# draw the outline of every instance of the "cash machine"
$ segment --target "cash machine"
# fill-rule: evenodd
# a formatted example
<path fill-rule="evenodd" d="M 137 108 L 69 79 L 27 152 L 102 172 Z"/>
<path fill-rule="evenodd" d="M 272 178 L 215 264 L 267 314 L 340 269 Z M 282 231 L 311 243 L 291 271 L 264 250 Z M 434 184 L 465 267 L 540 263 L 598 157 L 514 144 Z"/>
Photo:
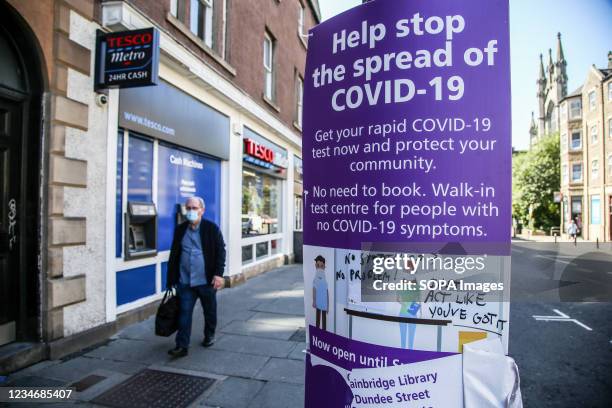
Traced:
<path fill-rule="evenodd" d="M 127 208 L 127 212 L 125 216 L 125 260 L 155 256 L 157 253 L 157 215 L 155 204 L 151 202 L 137 202 L 129 201 Z"/>

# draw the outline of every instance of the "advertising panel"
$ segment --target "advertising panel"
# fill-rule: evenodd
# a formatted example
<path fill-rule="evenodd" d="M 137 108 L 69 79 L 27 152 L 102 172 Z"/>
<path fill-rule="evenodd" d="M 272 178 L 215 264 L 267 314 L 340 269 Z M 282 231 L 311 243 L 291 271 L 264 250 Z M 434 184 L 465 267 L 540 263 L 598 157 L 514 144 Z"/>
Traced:
<path fill-rule="evenodd" d="M 304 188 L 304 261 L 305 307 L 309 351 L 306 367 L 306 407 L 463 407 L 463 345 L 492 341 L 507 353 L 509 318 L 509 277 L 511 210 L 511 141 L 508 0 L 478 0 L 467 3 L 445 0 L 372 1 L 325 21 L 310 31 L 305 80 L 303 150 Z"/>

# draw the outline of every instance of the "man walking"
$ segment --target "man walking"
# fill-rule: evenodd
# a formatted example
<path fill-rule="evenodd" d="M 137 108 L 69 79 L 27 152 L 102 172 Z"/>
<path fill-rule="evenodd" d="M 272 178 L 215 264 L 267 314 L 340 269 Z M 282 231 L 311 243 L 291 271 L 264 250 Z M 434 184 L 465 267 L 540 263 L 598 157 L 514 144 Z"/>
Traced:
<path fill-rule="evenodd" d="M 226 258 L 225 244 L 219 227 L 212 222 L 202 218 L 205 211 L 205 204 L 203 199 L 199 197 L 191 197 L 185 203 L 187 221 L 177 226 L 175 230 L 168 263 L 167 276 L 167 288 L 176 286 L 180 303 L 179 326 L 176 338 L 176 347 L 167 352 L 174 357 L 181 357 L 187 355 L 190 342 L 193 309 L 199 297 L 203 310 L 205 322 L 203 347 L 210 347 L 214 342 L 217 317 L 216 312 L 216 291 L 223 286 L 224 281 L 223 276 Z"/>

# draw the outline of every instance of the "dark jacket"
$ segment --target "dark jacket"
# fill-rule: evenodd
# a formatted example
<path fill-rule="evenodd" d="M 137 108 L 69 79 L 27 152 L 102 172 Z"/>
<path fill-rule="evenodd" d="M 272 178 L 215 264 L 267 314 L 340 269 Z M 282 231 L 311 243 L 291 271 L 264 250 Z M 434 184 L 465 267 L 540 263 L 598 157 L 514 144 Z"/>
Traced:
<path fill-rule="evenodd" d="M 199 230 L 201 239 L 204 257 L 206 277 L 208 283 L 211 284 L 214 276 L 223 276 L 226 259 L 226 252 L 224 240 L 221 232 L 218 226 L 212 222 L 201 218 Z M 182 248 L 181 242 L 190 223 L 186 221 L 175 228 L 167 269 L 167 289 L 179 283 L 180 273 L 180 260 Z"/>

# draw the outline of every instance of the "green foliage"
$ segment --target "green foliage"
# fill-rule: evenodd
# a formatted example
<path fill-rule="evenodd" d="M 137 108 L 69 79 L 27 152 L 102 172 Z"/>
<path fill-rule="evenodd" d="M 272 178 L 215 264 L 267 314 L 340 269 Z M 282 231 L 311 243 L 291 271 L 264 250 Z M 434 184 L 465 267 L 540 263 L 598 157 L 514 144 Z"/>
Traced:
<path fill-rule="evenodd" d="M 513 156 L 513 187 L 512 202 L 513 216 L 530 228 L 535 228 L 547 230 L 551 227 L 560 225 L 560 205 L 554 202 L 553 193 L 560 190 L 560 147 L 558 134 L 550 134 L 541 139 L 530 151 Z"/>

